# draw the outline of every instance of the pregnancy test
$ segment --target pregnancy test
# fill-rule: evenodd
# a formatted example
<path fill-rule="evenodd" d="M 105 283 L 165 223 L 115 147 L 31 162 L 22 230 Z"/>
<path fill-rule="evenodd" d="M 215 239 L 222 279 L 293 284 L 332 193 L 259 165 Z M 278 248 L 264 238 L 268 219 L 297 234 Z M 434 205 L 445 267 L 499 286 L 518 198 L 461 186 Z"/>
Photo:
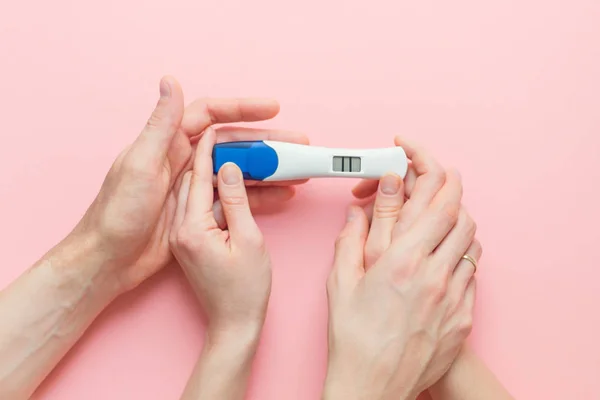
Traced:
<path fill-rule="evenodd" d="M 240 168 L 245 180 L 268 181 L 299 180 L 323 177 L 340 177 L 378 179 L 387 173 L 395 173 L 404 179 L 408 166 L 408 161 L 404 150 L 400 147 L 365 149 L 350 149 L 322 147 L 275 141 L 263 140 L 217 143 L 213 149 L 213 171 L 215 175 L 225 163 L 232 162 Z"/>

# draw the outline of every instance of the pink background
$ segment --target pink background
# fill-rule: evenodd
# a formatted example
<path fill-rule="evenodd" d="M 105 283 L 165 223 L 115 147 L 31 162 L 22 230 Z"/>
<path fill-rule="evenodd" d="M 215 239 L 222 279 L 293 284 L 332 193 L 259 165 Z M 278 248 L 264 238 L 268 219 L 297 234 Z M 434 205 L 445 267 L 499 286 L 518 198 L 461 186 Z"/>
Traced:
<path fill-rule="evenodd" d="M 3 255 L 0 282 L 4 287 L 70 230 L 92 199 L 116 154 L 138 134 L 156 101 L 158 81 L 163 74 L 173 74 L 181 81 L 188 101 L 200 96 L 270 96 L 281 100 L 282 112 L 274 121 L 258 125 L 305 131 L 315 145 L 374 147 L 391 145 L 394 134 L 402 134 L 423 144 L 445 163 L 462 170 L 468 207 L 477 220 L 485 254 L 478 274 L 480 285 L 475 329 L 470 342 L 509 388 L 520 399 L 596 399 L 600 365 L 600 266 L 597 259 L 600 217 L 600 4 L 597 0 L 455 1 L 278 1 L 274 0 L 166 1 L 147 0 L 90 2 L 58 0 L 50 2 L 4 2 L 0 8 L 0 105 L 2 145 L 0 149 L 0 214 Z M 275 262 L 273 298 L 251 385 L 250 399 L 318 399 L 326 360 L 326 282 L 335 238 L 343 222 L 345 206 L 351 201 L 349 180 L 319 180 L 304 187 L 283 214 L 259 217 Z M 180 394 L 201 346 L 203 329 L 197 306 L 180 272 L 174 269 L 163 272 L 110 307 L 39 392 L 38 399 L 175 399 Z"/>

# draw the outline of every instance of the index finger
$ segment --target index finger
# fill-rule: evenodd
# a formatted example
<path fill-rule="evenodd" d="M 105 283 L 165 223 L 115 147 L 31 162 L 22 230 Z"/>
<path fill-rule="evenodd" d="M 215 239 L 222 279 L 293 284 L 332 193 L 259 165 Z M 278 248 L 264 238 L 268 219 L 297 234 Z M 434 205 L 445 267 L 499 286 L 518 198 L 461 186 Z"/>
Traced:
<path fill-rule="evenodd" d="M 403 148 L 410 162 L 409 163 L 406 175 L 403 179 L 405 193 L 406 197 L 410 197 L 416 183 L 418 172 L 413 164 L 412 158 L 415 156 L 415 150 L 414 146 L 396 136 L 393 141 L 395 145 Z M 365 199 L 376 193 L 380 181 L 376 179 L 363 179 L 352 189 L 352 194 L 359 199 Z"/>
<path fill-rule="evenodd" d="M 212 128 L 207 128 L 200 141 L 197 147 L 193 164 L 191 180 L 188 198 L 187 214 L 193 221 L 197 222 L 201 221 L 208 225 L 201 228 L 217 227 L 214 217 L 206 217 L 212 213 L 212 208 L 214 197 L 214 191 L 212 183 L 212 149 L 216 140 L 216 134 Z"/>
<path fill-rule="evenodd" d="M 411 161 L 411 165 L 414 172 L 414 176 L 407 194 L 408 199 L 401 213 L 401 217 L 396 225 L 394 232 L 395 237 L 408 229 L 427 208 L 436 195 L 445 184 L 447 175 L 444 169 L 435 159 L 431 154 L 419 146 L 399 137 L 395 137 L 395 144 L 402 147 Z"/>
<path fill-rule="evenodd" d="M 279 113 L 280 107 L 278 102 L 272 99 L 250 98 L 206 98 L 196 100 L 186 107 L 183 119 L 181 125 L 182 130 L 191 138 L 200 135 L 209 126 L 220 123 L 243 122 L 261 121 L 273 118 Z"/>

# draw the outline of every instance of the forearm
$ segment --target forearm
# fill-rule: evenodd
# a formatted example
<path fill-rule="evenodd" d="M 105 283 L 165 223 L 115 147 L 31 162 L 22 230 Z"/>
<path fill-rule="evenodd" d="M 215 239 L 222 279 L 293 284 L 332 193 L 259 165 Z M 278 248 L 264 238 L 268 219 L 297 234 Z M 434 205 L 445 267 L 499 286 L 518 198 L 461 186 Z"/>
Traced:
<path fill-rule="evenodd" d="M 321 400 L 366 400 L 388 398 L 392 398 L 396 400 L 417 400 L 416 386 L 419 375 L 416 368 L 397 370 L 392 380 L 388 373 L 381 373 L 385 367 L 379 370 L 371 368 L 372 364 L 363 361 L 359 361 L 346 358 L 338 359 L 330 353 L 328 363 L 327 373 Z"/>
<path fill-rule="evenodd" d="M 117 295 L 116 287 L 102 272 L 102 261 L 90 241 L 67 239 L 48 253 L 14 282 L 0 293 L 0 398 L 9 398 L 14 400 L 27 399 L 81 336 L 94 319 L 110 302 Z"/>
<path fill-rule="evenodd" d="M 484 398 L 487 400 L 512 400 L 513 398 L 483 362 L 472 351 L 465 347 L 459 355 L 448 372 L 433 386 L 428 390 L 433 400 L 478 400 Z"/>
<path fill-rule="evenodd" d="M 181 400 L 210 400 L 214 399 L 233 400 L 244 399 L 250 375 L 252 363 L 258 343 L 260 332 L 255 330 L 249 332 L 244 330 L 230 333 L 225 337 L 216 338 L 208 333 L 204 346 L 198 361 L 182 395 Z"/>

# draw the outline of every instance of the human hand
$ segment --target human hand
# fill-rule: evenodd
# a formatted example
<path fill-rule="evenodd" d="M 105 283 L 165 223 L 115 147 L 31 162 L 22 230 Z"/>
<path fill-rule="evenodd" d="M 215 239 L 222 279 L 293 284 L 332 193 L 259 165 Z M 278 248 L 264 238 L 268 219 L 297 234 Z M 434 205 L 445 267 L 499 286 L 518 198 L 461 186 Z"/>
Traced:
<path fill-rule="evenodd" d="M 334 266 L 328 282 L 330 318 L 329 332 L 330 352 L 325 398 L 386 398 L 405 399 L 414 398 L 443 375 L 454 360 L 471 328 L 475 289 L 474 266 L 462 258 L 465 253 L 479 260 L 482 246 L 474 239 L 475 224 L 461 205 L 462 187 L 459 176 L 453 172 L 446 172 L 426 153 L 407 143 L 402 144 L 412 163 L 405 180 L 407 189 L 399 177 L 391 175 L 382 179 L 371 212 L 371 223 L 361 208 L 351 207 L 350 219 L 337 240 Z M 362 183 L 355 192 L 366 197 L 378 188 L 363 190 L 373 183 Z"/>
<path fill-rule="evenodd" d="M 65 242 L 85 244 L 86 248 L 92 247 L 104 259 L 105 273 L 115 280 L 120 292 L 131 289 L 166 265 L 172 258 L 168 241 L 176 204 L 175 193 L 181 180 L 182 173 L 189 169 L 192 159 L 194 142 L 206 128 L 214 124 L 247 121 L 258 121 L 272 118 L 279 112 L 279 106 L 275 101 L 254 99 L 203 99 L 193 102 L 184 110 L 183 93 L 178 83 L 171 77 L 161 79 L 159 101 L 141 133 L 133 143 L 120 154 L 110 169 L 96 198 L 82 219 Z M 240 128 L 226 126 L 219 129 L 219 141 L 237 140 L 242 137 L 248 140 L 270 138 L 277 140 L 306 143 L 305 136 L 285 132 Z M 291 198 L 294 192 L 291 186 L 264 186 L 250 189 L 248 193 L 250 205 L 254 207 L 265 206 Z M 286 182 L 292 184 L 302 182 Z"/>
<path fill-rule="evenodd" d="M 212 150 L 216 140 L 213 128 L 208 128 L 198 143 L 194 160 L 193 170 L 185 173 L 179 193 L 170 242 L 173 253 L 184 271 L 208 318 L 208 338 L 213 342 L 241 336 L 251 343 L 255 343 L 259 336 L 265 317 L 271 286 L 271 262 L 261 233 L 250 211 L 249 202 L 241 171 L 235 164 L 229 163 L 220 168 L 217 178 L 218 193 L 228 229 L 224 230 L 219 227 L 212 208 L 214 198 L 212 182 L 213 175 Z"/>
<path fill-rule="evenodd" d="M 386 218 L 386 213 L 390 215 L 397 215 L 397 222 L 394 231 L 397 234 L 406 230 L 415 220 L 422 211 L 424 202 L 420 200 L 420 196 L 426 199 L 430 197 L 433 192 L 443 184 L 444 178 L 444 169 L 429 153 L 410 142 L 397 136 L 394 140 L 395 145 L 403 147 L 411 161 L 404 179 L 404 204 L 397 203 L 386 210 L 386 205 L 375 207 L 375 201 L 368 202 L 365 209 L 370 224 L 373 219 L 378 223 Z M 438 369 L 447 370 L 452 357 L 458 357 L 457 353 L 464 348 L 457 349 L 457 345 L 462 343 L 463 339 L 459 336 L 453 339 L 449 337 L 443 342 L 428 370 L 429 376 L 440 376 Z M 371 234 L 365 250 L 365 261 L 368 266 L 376 261 L 387 247 L 385 240 L 377 240 Z M 377 192 L 380 182 L 376 180 L 363 180 L 353 188 L 353 194 L 360 199 L 367 199 Z M 472 256 L 478 262 L 482 254 L 482 246 L 475 238 L 466 253 Z M 470 268 L 473 267 L 468 261 L 464 259 L 460 262 Z M 417 192 L 422 190 L 422 194 L 412 195 L 418 186 Z M 472 229 L 476 228 L 471 219 Z M 464 207 L 460 212 L 465 213 Z M 474 287 L 468 291 L 475 291 Z"/>

